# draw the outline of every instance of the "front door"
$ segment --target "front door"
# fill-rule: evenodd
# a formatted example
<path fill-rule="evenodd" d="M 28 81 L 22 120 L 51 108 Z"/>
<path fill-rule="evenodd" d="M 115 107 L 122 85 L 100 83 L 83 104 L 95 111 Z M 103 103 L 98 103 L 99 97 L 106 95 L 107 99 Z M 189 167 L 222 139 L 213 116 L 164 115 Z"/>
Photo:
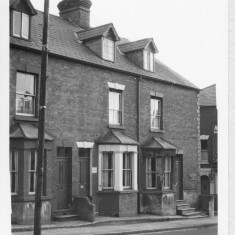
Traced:
<path fill-rule="evenodd" d="M 89 174 L 90 174 L 89 170 L 89 166 L 90 162 L 89 163 L 90 155 L 90 149 L 86 148 L 79 148 L 79 167 L 78 172 L 79 170 L 78 177 L 78 195 L 81 197 L 89 197 L 89 185 L 90 187 L 89 181 L 90 179 Z"/>
<path fill-rule="evenodd" d="M 210 193 L 210 184 L 209 177 L 205 175 L 204 175 L 202 176 L 201 177 L 201 194 L 205 195 L 209 195 Z"/>
<path fill-rule="evenodd" d="M 176 200 L 182 200 L 183 198 L 183 166 L 182 155 L 178 155 L 175 157 L 176 169 L 175 175 L 176 177 Z"/>
<path fill-rule="evenodd" d="M 58 210 L 63 209 L 67 209 L 69 204 L 71 203 L 71 166 L 72 154 L 72 150 L 73 149 L 69 148 L 58 147 L 57 150 L 57 208 Z"/>

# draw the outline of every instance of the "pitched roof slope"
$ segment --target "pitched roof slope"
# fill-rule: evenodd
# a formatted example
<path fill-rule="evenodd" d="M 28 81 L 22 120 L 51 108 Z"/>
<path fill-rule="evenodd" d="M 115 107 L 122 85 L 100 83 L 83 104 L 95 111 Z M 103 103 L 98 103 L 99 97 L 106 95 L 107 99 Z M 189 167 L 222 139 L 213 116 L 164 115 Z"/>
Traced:
<path fill-rule="evenodd" d="M 147 38 L 145 39 L 144 39 L 132 42 L 129 42 L 121 44 L 118 46 L 121 51 L 125 53 L 125 52 L 129 52 L 137 50 L 144 49 L 146 48 L 146 44 L 147 46 L 151 41 L 153 44 L 154 48 L 157 53 L 158 51 L 154 43 L 152 38 Z"/>
<path fill-rule="evenodd" d="M 210 86 L 209 86 L 201 90 L 199 94 L 199 98 L 200 106 L 216 106 L 216 86 L 215 84 Z"/>
<path fill-rule="evenodd" d="M 77 32 L 77 33 L 79 40 L 84 41 L 82 40 L 90 39 L 103 36 L 112 28 L 113 31 L 117 39 L 118 40 L 119 40 L 119 36 L 117 34 L 115 29 L 114 28 L 112 23 L 111 23 L 109 24 L 108 24 L 93 28 L 90 29 Z"/>
<path fill-rule="evenodd" d="M 186 79 L 180 76 L 168 68 L 157 61 L 156 64 L 156 72 L 154 73 L 144 70 L 140 68 L 132 62 L 124 55 L 117 50 L 116 57 L 116 61 L 113 63 L 104 60 L 100 58 L 85 46 L 79 42 L 75 35 L 78 31 L 83 29 L 76 27 L 72 22 L 61 17 L 55 16 L 50 14 L 49 17 L 49 55 L 51 54 L 65 57 L 73 59 L 79 61 L 95 65 L 104 67 L 110 69 L 114 69 L 118 71 L 129 73 L 136 75 L 150 78 L 155 80 L 164 82 L 168 82 L 179 85 L 198 90 L 198 88 Z M 41 51 L 42 43 L 41 44 L 42 36 L 43 13 L 37 10 L 38 14 L 32 18 L 31 41 L 22 40 L 17 38 L 11 37 L 10 40 L 11 45 L 16 45 Z"/>

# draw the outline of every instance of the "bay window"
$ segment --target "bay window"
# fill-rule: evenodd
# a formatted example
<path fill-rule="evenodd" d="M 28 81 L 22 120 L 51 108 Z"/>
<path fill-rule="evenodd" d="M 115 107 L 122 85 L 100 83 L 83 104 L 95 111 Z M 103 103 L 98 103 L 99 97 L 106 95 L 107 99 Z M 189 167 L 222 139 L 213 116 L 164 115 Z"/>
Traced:
<path fill-rule="evenodd" d="M 26 14 L 21 12 L 15 11 L 13 11 L 12 14 L 12 35 L 18 37 L 26 39 L 29 39 L 29 31 L 30 19 L 29 15 Z"/>
<path fill-rule="evenodd" d="M 33 116 L 35 115 L 36 92 L 36 82 L 35 75 L 23 73 L 21 72 L 17 72 L 16 81 L 16 114 L 20 115 Z"/>
<path fill-rule="evenodd" d="M 103 159 L 102 166 L 103 164 L 102 171 L 102 187 L 105 188 L 113 188 L 114 186 L 114 162 L 113 153 L 111 152 L 104 152 L 103 155 Z"/>
<path fill-rule="evenodd" d="M 16 150 L 11 150 L 10 153 L 10 175 L 11 189 L 11 193 L 12 195 L 17 194 L 18 184 L 18 151 Z"/>

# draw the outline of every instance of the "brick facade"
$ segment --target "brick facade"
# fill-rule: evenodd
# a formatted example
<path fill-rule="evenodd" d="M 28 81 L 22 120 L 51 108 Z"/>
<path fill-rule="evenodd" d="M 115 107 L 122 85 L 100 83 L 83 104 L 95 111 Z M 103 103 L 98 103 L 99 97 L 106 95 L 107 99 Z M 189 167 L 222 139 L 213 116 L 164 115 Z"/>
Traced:
<path fill-rule="evenodd" d="M 185 199 L 193 205 L 197 204 L 198 189 L 200 189 L 198 172 L 199 144 L 198 95 L 198 90 L 192 87 L 158 80 L 128 72 L 97 66 L 66 57 L 49 54 L 46 104 L 46 119 L 45 128 L 47 133 L 55 139 L 51 144 L 50 175 L 47 186 L 49 190 L 52 216 L 57 207 L 58 200 L 57 189 L 58 176 L 57 161 L 57 147 L 71 148 L 72 152 L 71 177 L 71 204 L 74 197 L 79 197 L 79 184 L 78 180 L 80 176 L 79 167 L 79 149 L 76 142 L 88 142 L 94 144 L 90 151 L 90 181 L 89 198 L 95 206 L 97 211 L 111 211 L 102 204 L 107 196 L 102 198 L 98 192 L 98 176 L 99 169 L 98 158 L 99 154 L 97 140 L 111 130 L 109 126 L 109 89 L 108 82 L 124 85 L 126 89 L 122 92 L 124 108 L 123 125 L 117 129 L 132 139 L 139 142 L 140 146 L 138 155 L 140 164 L 138 171 L 139 185 L 140 192 L 144 186 L 145 170 L 142 164 L 145 161 L 141 154 L 141 146 L 152 137 L 161 137 L 173 144 L 183 151 L 183 187 Z M 17 47 L 12 44 L 10 52 L 10 124 L 13 125 L 18 122 L 25 122 L 37 125 L 38 117 L 19 117 L 15 116 L 16 82 L 16 71 L 36 73 L 39 85 L 41 56 L 38 52 Z M 150 92 L 161 93 L 163 102 L 163 130 L 156 132 L 150 130 Z M 139 207 L 143 207 L 138 198 L 138 192 L 115 194 L 117 200 L 115 215 L 123 216 L 131 214 L 125 209 L 129 199 L 134 203 L 133 214 L 137 213 Z M 166 193 L 160 198 L 155 206 L 160 214 L 174 214 L 175 200 L 175 192 L 171 191 Z M 191 178 L 191 174 L 195 174 L 197 178 Z M 137 87 L 139 79 L 139 96 Z M 92 173 L 93 168 L 98 170 Z M 138 107 L 138 97 L 140 106 Z M 107 200 L 111 200 L 110 195 Z M 138 131 L 138 122 L 140 127 Z"/>

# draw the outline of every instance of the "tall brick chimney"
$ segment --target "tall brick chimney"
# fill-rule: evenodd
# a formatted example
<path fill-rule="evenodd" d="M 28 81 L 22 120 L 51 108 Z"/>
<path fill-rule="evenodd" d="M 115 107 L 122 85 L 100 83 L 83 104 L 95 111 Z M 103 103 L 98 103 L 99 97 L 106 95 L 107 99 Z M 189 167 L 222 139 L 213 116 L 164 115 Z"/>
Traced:
<path fill-rule="evenodd" d="M 72 20 L 75 23 L 82 28 L 86 29 L 90 28 L 90 8 L 92 4 L 93 3 L 89 0 L 62 0 L 57 6 L 60 12 L 61 13 L 59 13 L 61 17 Z"/>

